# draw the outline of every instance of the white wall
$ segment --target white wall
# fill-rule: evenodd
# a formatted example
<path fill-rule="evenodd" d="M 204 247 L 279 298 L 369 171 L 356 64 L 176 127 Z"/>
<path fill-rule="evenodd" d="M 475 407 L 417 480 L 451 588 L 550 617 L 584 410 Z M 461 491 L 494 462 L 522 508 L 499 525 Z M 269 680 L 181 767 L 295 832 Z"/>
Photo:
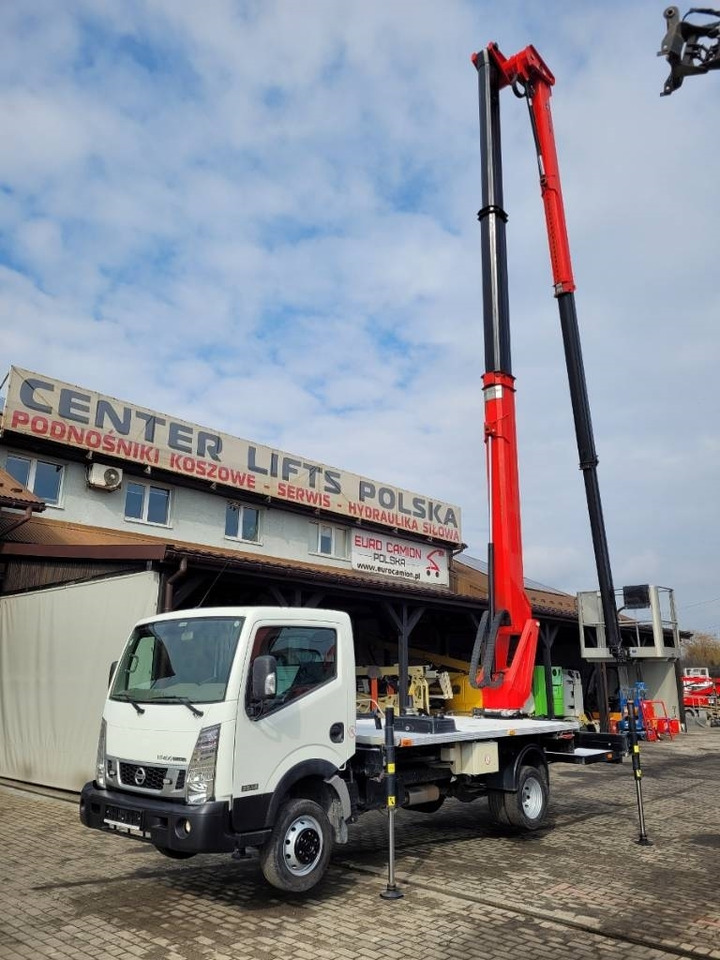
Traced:
<path fill-rule="evenodd" d="M 86 467 L 84 463 L 68 462 L 48 455 L 1 447 L 0 462 L 4 467 L 8 452 L 25 457 L 35 457 L 64 464 L 63 486 L 60 506 L 48 506 L 43 515 L 47 518 L 145 534 L 181 541 L 218 547 L 282 559 L 305 561 L 349 569 L 350 561 L 309 552 L 309 544 L 317 542 L 311 517 L 283 509 L 276 505 L 261 505 L 260 541 L 256 544 L 224 537 L 227 493 L 206 492 L 159 481 L 139 470 L 136 474 L 124 469 L 124 477 L 143 482 L 152 482 L 172 490 L 170 523 L 168 527 L 125 520 L 124 515 L 125 494 L 124 485 L 117 491 L 109 492 L 88 488 L 86 481 Z M 244 501 L 239 493 L 233 500 Z M 334 526 L 344 526 L 333 521 Z"/>

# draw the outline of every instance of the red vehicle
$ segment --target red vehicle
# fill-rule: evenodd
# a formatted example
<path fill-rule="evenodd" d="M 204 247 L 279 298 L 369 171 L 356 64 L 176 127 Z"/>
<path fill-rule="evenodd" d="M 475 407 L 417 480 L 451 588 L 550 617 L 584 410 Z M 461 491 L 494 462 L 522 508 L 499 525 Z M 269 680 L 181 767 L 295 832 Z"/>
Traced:
<path fill-rule="evenodd" d="M 717 706 L 720 698 L 720 677 L 711 677 L 708 667 L 693 667 L 684 669 L 682 678 L 684 707 L 694 709 L 710 709 Z"/>

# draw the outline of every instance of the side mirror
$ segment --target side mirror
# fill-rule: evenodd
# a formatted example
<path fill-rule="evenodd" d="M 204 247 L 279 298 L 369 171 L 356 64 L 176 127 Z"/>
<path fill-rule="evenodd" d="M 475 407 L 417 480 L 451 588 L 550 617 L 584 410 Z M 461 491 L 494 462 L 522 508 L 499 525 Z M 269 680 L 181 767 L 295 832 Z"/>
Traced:
<path fill-rule="evenodd" d="M 108 689 L 112 682 L 113 676 L 115 671 L 118 664 L 118 660 L 112 662 L 109 670 L 108 681 Z"/>
<path fill-rule="evenodd" d="M 257 701 L 263 701 L 276 695 L 277 687 L 277 662 L 275 657 L 271 655 L 261 655 L 254 660 L 252 666 L 252 700 Z"/>

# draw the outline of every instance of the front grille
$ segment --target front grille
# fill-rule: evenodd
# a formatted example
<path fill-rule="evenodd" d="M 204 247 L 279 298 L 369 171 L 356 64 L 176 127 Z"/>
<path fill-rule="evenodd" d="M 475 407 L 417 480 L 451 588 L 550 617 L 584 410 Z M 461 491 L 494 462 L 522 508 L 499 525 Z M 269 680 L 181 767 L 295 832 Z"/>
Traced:
<path fill-rule="evenodd" d="M 184 789 L 186 773 L 187 772 L 183 769 L 179 771 L 175 787 L 175 789 L 179 790 Z"/>
<path fill-rule="evenodd" d="M 161 768 L 121 762 L 120 765 L 120 780 L 123 785 L 137 788 L 160 791 L 163 789 L 164 783 L 167 773 L 167 767 Z M 138 771 L 144 771 L 144 776 L 138 773 Z"/>

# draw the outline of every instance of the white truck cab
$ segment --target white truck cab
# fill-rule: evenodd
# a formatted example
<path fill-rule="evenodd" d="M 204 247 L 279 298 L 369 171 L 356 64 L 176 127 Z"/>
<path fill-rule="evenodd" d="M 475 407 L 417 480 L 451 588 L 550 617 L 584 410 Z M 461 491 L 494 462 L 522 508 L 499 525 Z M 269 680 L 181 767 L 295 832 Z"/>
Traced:
<path fill-rule="evenodd" d="M 346 613 L 295 608 L 237 607 L 166 614 L 142 620 L 136 626 L 113 672 L 102 721 L 94 783 L 87 784 L 80 799 L 83 823 L 149 840 L 164 854 L 177 858 L 262 844 L 269 837 L 279 806 L 302 781 L 307 792 L 320 798 L 339 832 L 350 813 L 349 794 L 337 773 L 354 753 L 355 671 L 350 620 Z M 261 692 L 253 690 L 252 662 L 264 668 Z"/>

